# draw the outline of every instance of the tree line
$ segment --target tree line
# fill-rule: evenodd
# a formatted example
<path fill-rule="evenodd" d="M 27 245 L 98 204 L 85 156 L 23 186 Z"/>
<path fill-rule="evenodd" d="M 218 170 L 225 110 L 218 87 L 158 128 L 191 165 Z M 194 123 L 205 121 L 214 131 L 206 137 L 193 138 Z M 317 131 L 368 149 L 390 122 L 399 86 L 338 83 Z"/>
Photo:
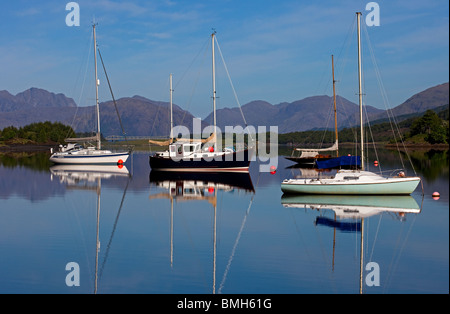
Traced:
<path fill-rule="evenodd" d="M 21 127 L 17 128 L 13 126 L 9 126 L 0 131 L 0 141 L 4 141 L 23 140 L 27 141 L 41 144 L 46 143 L 64 143 L 64 139 L 68 137 L 74 137 L 75 133 L 71 127 L 58 122 L 51 123 L 53 122 L 45 121 L 47 122 L 40 122 L 34 123 Z"/>
<path fill-rule="evenodd" d="M 393 129 L 391 123 L 387 122 L 379 123 L 366 127 L 366 134 L 372 138 L 374 142 L 383 142 L 387 143 L 402 139 L 405 142 L 437 144 L 449 144 L 449 110 L 447 105 L 445 109 L 437 113 L 432 110 L 428 110 L 420 117 L 406 119 L 397 124 L 397 127 Z M 23 140 L 40 144 L 47 143 L 64 143 L 66 138 L 81 136 L 76 134 L 72 128 L 59 122 L 51 122 L 50 121 L 33 123 L 19 128 L 12 126 L 7 127 L 0 131 L 0 141 L 5 142 L 15 140 Z M 283 134 L 278 134 L 278 144 L 308 145 L 316 147 L 318 143 L 329 144 L 335 142 L 335 132 L 330 130 L 311 130 L 313 131 L 294 132 Z M 354 143 L 358 141 L 359 131 L 359 127 L 345 128 L 338 132 L 339 143 Z M 267 141 L 270 141 L 270 132 L 267 136 Z"/>

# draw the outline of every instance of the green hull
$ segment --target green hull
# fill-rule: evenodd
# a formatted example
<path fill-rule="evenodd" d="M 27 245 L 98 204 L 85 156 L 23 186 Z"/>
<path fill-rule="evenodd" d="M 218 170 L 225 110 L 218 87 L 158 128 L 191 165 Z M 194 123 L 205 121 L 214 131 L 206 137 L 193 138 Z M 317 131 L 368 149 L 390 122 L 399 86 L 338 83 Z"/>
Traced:
<path fill-rule="evenodd" d="M 371 183 L 354 183 L 338 184 L 340 183 L 332 184 L 326 184 L 310 183 L 312 184 L 304 183 L 282 183 L 281 188 L 284 193 L 316 194 L 335 195 L 410 195 L 417 187 L 421 179 L 414 179 L 412 180 L 405 180 Z"/>

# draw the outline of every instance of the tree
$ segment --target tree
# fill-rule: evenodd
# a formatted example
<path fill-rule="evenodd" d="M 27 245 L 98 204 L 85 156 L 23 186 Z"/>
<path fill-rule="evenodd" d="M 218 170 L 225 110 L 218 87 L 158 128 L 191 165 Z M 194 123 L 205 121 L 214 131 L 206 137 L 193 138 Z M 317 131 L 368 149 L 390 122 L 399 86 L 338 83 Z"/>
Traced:
<path fill-rule="evenodd" d="M 5 140 L 9 140 L 17 137 L 18 135 L 18 131 L 19 131 L 16 127 L 12 126 L 11 126 L 4 128 L 1 134 L 2 134 L 2 139 Z"/>
<path fill-rule="evenodd" d="M 411 131 L 410 135 L 413 136 L 419 134 L 426 134 L 425 140 L 431 144 L 442 143 L 446 143 L 447 139 L 447 130 L 443 125 L 443 121 L 439 117 L 433 110 L 427 110 L 424 115 L 420 118 L 414 121 L 411 126 Z"/>

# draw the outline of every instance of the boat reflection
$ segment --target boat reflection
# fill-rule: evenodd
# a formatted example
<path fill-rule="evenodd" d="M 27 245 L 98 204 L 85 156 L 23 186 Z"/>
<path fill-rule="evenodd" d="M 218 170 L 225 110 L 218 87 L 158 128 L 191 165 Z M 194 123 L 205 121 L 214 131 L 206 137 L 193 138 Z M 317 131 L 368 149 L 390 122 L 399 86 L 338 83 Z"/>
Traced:
<path fill-rule="evenodd" d="M 212 294 L 216 294 L 216 262 L 217 240 L 217 197 L 219 191 L 227 192 L 240 191 L 253 194 L 252 199 L 244 217 L 242 222 L 240 231 L 234 245 L 233 250 L 228 262 L 227 267 L 218 291 L 220 293 L 223 286 L 234 255 L 234 251 L 239 243 L 240 236 L 245 225 L 246 219 L 249 213 L 255 192 L 249 173 L 193 173 L 173 172 L 151 171 L 150 176 L 150 184 L 166 190 L 165 192 L 154 193 L 149 195 L 149 200 L 158 199 L 170 199 L 171 206 L 170 223 L 170 264 L 173 268 L 174 250 L 173 251 L 174 216 L 174 201 L 201 201 L 205 200 L 212 205 L 214 210 L 213 219 L 213 255 Z"/>
<path fill-rule="evenodd" d="M 289 208 L 309 209 L 317 211 L 320 215 L 316 217 L 314 224 L 318 226 L 332 227 L 334 231 L 333 236 L 332 271 L 334 271 L 335 261 L 336 237 L 336 231 L 348 233 L 356 233 L 360 235 L 359 293 L 363 294 L 364 244 L 364 229 L 365 219 L 385 213 L 393 214 L 400 222 L 406 222 L 406 214 L 419 214 L 421 209 L 415 199 L 409 195 L 405 196 L 364 196 L 342 195 L 288 195 L 284 194 L 281 199 L 282 207 Z M 324 215 L 330 209 L 334 214 L 334 218 L 329 218 Z"/>
<path fill-rule="evenodd" d="M 401 221 L 407 213 L 419 214 L 421 210 L 418 204 L 412 196 L 368 196 L 338 195 L 293 195 L 283 194 L 281 201 L 282 205 L 287 208 L 307 208 L 320 211 L 323 209 L 328 209 L 333 210 L 339 219 L 358 219 L 373 216 L 384 212 L 395 213 Z"/>
<path fill-rule="evenodd" d="M 187 196 L 190 194 L 197 193 L 197 197 L 202 194 L 204 189 L 218 189 L 228 191 L 236 189 L 254 193 L 255 191 L 251 178 L 249 173 L 233 173 L 229 172 L 219 173 L 188 173 L 178 172 L 156 171 L 151 171 L 149 176 L 150 183 L 162 187 L 169 188 L 169 192 L 172 196 L 174 192 L 181 193 L 180 196 Z"/>
<path fill-rule="evenodd" d="M 106 249 L 105 256 L 102 266 L 103 270 L 108 255 L 117 222 L 125 199 L 126 193 L 131 176 L 127 168 L 122 165 L 85 165 L 59 164 L 50 167 L 51 177 L 52 181 L 56 177 L 58 177 L 61 183 L 66 185 L 67 189 L 77 190 L 92 191 L 97 194 L 97 198 L 96 205 L 97 209 L 96 218 L 96 240 L 95 263 L 94 286 L 94 294 L 97 294 L 98 288 L 99 269 L 98 268 L 99 261 L 100 243 L 99 234 L 100 224 L 101 184 L 102 180 L 112 179 L 116 177 L 124 177 L 128 178 L 123 194 L 112 233 Z"/>
<path fill-rule="evenodd" d="M 61 183 L 65 183 L 69 187 L 75 185 L 80 182 L 88 183 L 97 182 L 97 179 L 110 179 L 118 176 L 129 177 L 130 173 L 126 166 L 122 165 L 82 165 L 68 164 L 64 165 L 63 164 L 59 165 L 55 165 L 50 167 L 51 178 L 53 179 L 55 176 L 59 178 Z"/>

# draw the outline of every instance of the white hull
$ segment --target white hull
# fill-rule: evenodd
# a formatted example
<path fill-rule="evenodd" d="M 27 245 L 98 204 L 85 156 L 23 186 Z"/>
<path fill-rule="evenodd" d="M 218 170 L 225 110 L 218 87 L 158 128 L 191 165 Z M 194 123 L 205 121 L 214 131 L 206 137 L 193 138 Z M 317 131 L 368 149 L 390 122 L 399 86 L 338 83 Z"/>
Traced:
<path fill-rule="evenodd" d="M 61 152 L 55 153 L 50 157 L 50 161 L 51 161 L 57 164 L 121 164 L 125 163 L 129 156 L 129 152 L 121 153 L 114 153 L 107 151 L 85 150 L 85 151 L 70 153 Z"/>
<path fill-rule="evenodd" d="M 402 213 L 411 213 L 416 214 L 420 213 L 421 209 L 413 197 L 404 195 L 400 196 L 366 196 L 344 195 L 331 195 L 327 196 L 321 195 L 283 195 L 281 202 L 285 208 L 307 208 L 316 210 L 327 209 L 332 209 L 340 219 L 353 218 L 363 218 L 373 216 L 383 212 Z"/>
<path fill-rule="evenodd" d="M 420 177 L 390 177 L 386 178 L 372 172 L 364 171 L 340 170 L 334 178 L 300 179 L 289 179 L 282 181 L 281 188 L 284 193 L 314 194 L 333 195 L 409 195 L 415 190 L 420 182 Z"/>

